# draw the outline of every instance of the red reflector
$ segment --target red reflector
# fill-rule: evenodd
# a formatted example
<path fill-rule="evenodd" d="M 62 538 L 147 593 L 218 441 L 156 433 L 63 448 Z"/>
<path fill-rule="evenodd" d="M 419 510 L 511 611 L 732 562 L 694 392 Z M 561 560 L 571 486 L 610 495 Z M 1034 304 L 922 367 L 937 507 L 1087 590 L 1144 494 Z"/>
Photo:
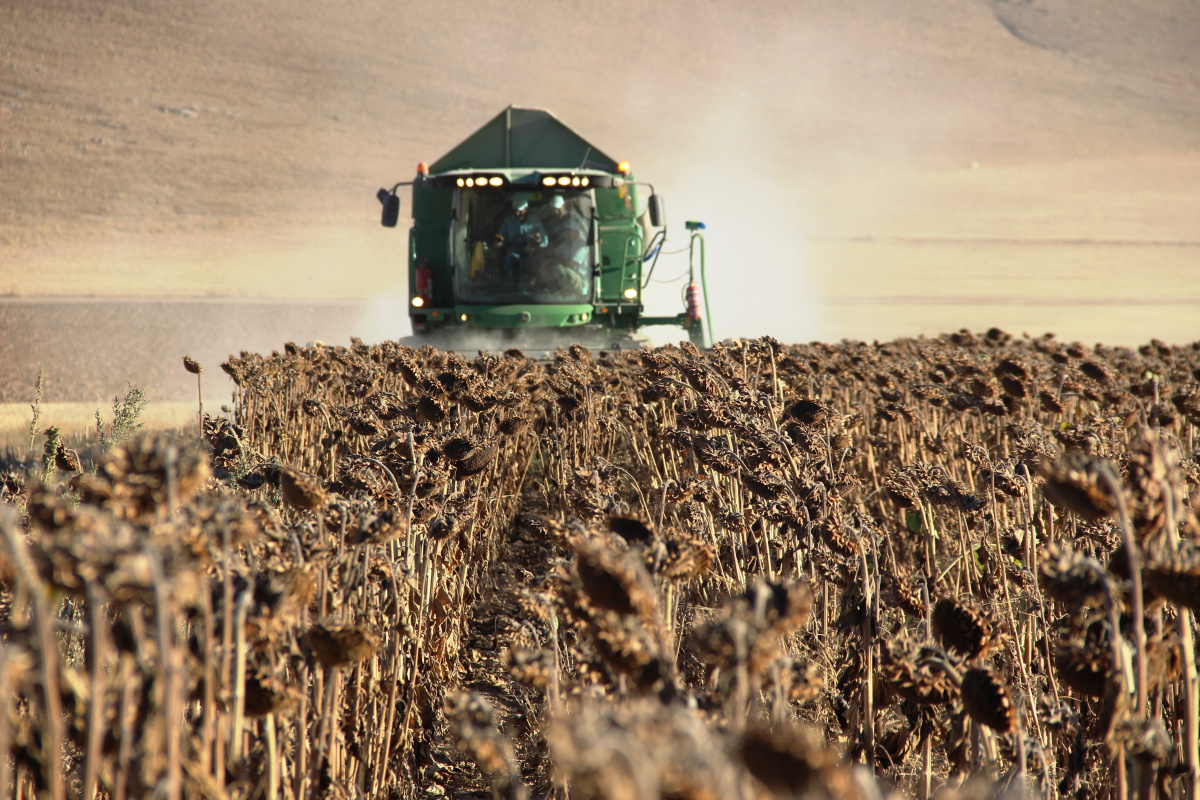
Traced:
<path fill-rule="evenodd" d="M 700 321 L 702 312 L 702 294 L 700 286 L 694 281 L 688 284 L 686 291 L 686 307 L 687 319 Z"/>

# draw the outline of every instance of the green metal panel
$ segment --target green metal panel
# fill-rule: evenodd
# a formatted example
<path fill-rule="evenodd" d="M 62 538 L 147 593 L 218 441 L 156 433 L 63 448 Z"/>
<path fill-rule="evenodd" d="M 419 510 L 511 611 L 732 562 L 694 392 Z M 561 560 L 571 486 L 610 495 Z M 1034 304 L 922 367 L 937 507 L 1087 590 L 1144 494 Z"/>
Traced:
<path fill-rule="evenodd" d="M 412 187 L 413 219 L 445 222 L 449 220 L 451 213 L 454 193 L 452 189 L 435 188 L 417 183 Z"/>
<path fill-rule="evenodd" d="M 417 260 L 425 259 L 432 272 L 433 284 L 433 306 L 453 306 L 454 300 L 448 254 L 449 225 L 444 223 L 419 222 L 413 226 L 410 233 L 412 250 Z M 416 260 L 410 263 L 409 277 L 410 296 L 416 294 L 415 276 Z"/>
<path fill-rule="evenodd" d="M 596 207 L 601 247 L 601 277 L 598 304 L 626 305 L 630 302 L 624 299 L 623 293 L 626 288 L 640 288 L 641 272 L 641 258 L 643 247 L 641 229 L 636 220 L 637 201 L 636 186 L 627 185 L 609 189 L 599 189 L 595 191 Z"/>
<path fill-rule="evenodd" d="M 416 294 L 415 279 L 416 260 L 424 258 L 433 272 L 433 302 L 435 306 L 452 306 L 454 302 L 448 249 L 449 243 L 449 221 L 453 198 L 453 190 L 433 188 L 417 184 L 412 189 L 414 224 L 410 231 L 409 296 Z M 419 312 L 410 306 L 410 315 Z"/>
<path fill-rule="evenodd" d="M 458 312 L 468 314 L 467 324 L 490 328 L 521 328 L 567 327 L 582 324 L 581 315 L 587 314 L 589 321 L 593 312 L 593 307 L 589 304 L 524 304 L 520 305 L 473 306 L 460 306 Z M 528 320 L 522 321 L 522 315 L 528 316 Z"/>
<path fill-rule="evenodd" d="M 545 110 L 517 108 L 510 106 L 429 167 L 432 174 L 459 169 L 596 169 L 615 173 L 619 164 Z"/>
<path fill-rule="evenodd" d="M 627 219 L 633 220 L 637 202 L 636 186 L 626 184 L 620 187 L 598 189 L 595 191 L 597 216 L 602 220 Z"/>

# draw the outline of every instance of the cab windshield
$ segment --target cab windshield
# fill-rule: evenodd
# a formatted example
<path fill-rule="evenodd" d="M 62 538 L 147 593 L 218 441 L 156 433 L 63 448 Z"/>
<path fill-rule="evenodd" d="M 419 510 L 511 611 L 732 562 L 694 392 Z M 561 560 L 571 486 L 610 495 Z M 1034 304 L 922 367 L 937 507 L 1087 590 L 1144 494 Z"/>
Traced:
<path fill-rule="evenodd" d="M 454 217 L 451 228 L 451 245 L 458 303 L 475 304 L 557 303 L 573 304 L 590 302 L 593 286 L 594 246 L 588 244 L 593 205 L 588 191 L 518 191 L 466 189 L 456 193 Z"/>

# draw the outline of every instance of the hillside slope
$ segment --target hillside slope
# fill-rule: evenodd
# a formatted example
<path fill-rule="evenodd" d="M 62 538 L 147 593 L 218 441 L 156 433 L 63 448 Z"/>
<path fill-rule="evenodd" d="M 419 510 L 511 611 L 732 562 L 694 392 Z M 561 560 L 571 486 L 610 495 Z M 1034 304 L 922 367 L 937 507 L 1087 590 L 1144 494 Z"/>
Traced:
<path fill-rule="evenodd" d="M 1200 237 L 1200 53 L 1200 6 L 1185 0 L 1088 3 L 1076 0 L 786 2 L 653 4 L 640 0 L 599 4 L 575 0 L 364 3 L 336 7 L 310 0 L 288 3 L 13 0 L 0 7 L 0 293 L 45 294 L 367 297 L 398 291 L 404 234 L 378 228 L 375 188 L 410 177 L 417 161 L 434 159 L 508 103 L 546 108 L 651 179 L 669 200 L 673 223 L 697 217 L 709 223 L 714 296 L 745 295 L 748 277 L 772 290 L 749 308 L 744 298 L 715 300 L 722 335 L 771 332 L 783 338 L 890 335 L 998 322 L 1102 338 L 1143 335 L 1142 322 L 1173 325 L 1170 335 L 1187 338 L 1200 289 L 1168 289 L 1185 311 L 1132 318 L 1121 332 L 1097 323 L 1093 305 L 1074 317 L 1071 303 L 1128 299 L 1130 286 L 1107 279 L 1139 269 L 1152 304 L 1196 262 Z M 846 302 L 872 302 L 880 314 L 848 324 Z M 1053 313 L 1028 311 L 1031 296 L 1063 302 Z M 657 298 L 675 303 L 678 286 L 666 286 Z"/>

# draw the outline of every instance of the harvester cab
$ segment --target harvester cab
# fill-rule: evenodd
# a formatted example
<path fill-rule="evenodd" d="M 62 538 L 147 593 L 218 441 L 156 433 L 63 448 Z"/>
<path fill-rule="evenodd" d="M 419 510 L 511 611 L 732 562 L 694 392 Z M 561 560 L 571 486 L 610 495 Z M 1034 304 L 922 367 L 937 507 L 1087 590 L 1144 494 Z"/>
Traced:
<path fill-rule="evenodd" d="M 573 341 L 599 347 L 634 346 L 647 342 L 638 330 L 651 325 L 682 326 L 694 344 L 707 347 L 702 223 L 687 223 L 691 234 L 689 280 L 684 299 L 685 310 L 674 316 L 645 316 L 641 296 L 661 252 L 666 233 L 663 201 L 650 184 L 636 180 L 627 163 L 614 161 L 546 111 L 509 107 L 432 165 L 420 164 L 415 179 L 378 191 L 384 227 L 396 227 L 400 212 L 399 187 L 412 186 L 412 223 L 409 236 L 409 314 L 414 334 L 448 350 L 503 346 L 546 347 Z"/>

